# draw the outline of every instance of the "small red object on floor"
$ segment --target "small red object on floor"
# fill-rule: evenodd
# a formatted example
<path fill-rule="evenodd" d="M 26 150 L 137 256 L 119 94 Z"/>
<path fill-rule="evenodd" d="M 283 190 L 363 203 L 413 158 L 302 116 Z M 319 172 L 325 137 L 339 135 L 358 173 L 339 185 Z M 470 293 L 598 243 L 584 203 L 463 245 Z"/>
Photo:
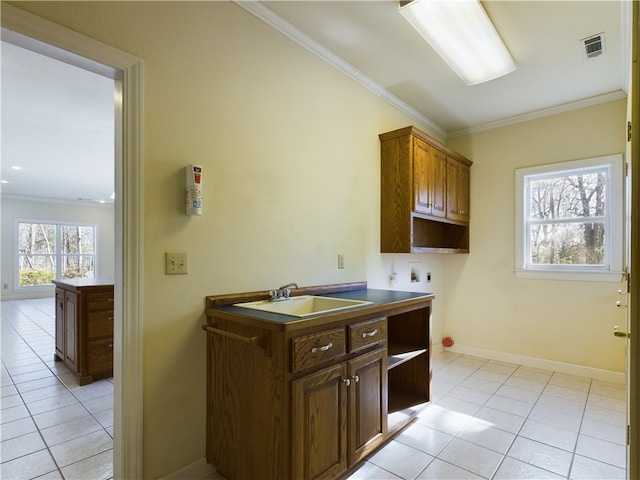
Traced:
<path fill-rule="evenodd" d="M 445 347 L 449 347 L 453 346 L 454 342 L 452 338 L 450 337 L 445 337 L 444 339 L 443 337 L 442 343 Z"/>

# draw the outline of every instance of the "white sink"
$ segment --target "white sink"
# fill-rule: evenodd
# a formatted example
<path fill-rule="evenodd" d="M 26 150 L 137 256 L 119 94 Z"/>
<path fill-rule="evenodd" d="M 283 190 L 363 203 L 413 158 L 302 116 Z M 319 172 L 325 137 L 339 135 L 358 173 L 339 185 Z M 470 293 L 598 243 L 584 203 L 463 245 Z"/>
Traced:
<path fill-rule="evenodd" d="M 302 295 L 279 301 L 271 301 L 267 300 L 234 304 L 234 306 L 246 308 L 279 314 L 301 317 L 337 311 L 371 304 L 374 302 L 327 297 L 323 297 L 308 295 Z"/>

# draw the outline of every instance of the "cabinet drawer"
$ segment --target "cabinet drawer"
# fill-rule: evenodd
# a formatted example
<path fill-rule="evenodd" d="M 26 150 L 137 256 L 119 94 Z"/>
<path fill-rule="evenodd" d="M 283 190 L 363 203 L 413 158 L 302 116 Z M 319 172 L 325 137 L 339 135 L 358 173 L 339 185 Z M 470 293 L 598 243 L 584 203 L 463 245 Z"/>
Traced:
<path fill-rule="evenodd" d="M 93 293 L 88 293 L 86 297 L 86 304 L 87 310 L 96 310 L 113 309 L 114 305 L 114 292 L 95 292 Z"/>
<path fill-rule="evenodd" d="M 346 352 L 346 337 L 344 327 L 338 328 L 296 338 L 292 340 L 292 369 L 294 372 L 309 368 L 322 363 L 328 360 L 343 356 Z"/>
<path fill-rule="evenodd" d="M 357 323 L 349 326 L 350 352 L 358 351 L 362 349 L 385 341 L 387 337 L 387 323 L 386 318 L 379 318 Z"/>
<path fill-rule="evenodd" d="M 113 339 L 109 337 L 109 339 L 87 342 L 87 354 L 88 370 L 90 374 L 93 374 L 103 372 L 111 372 L 113 368 Z"/>
<path fill-rule="evenodd" d="M 87 317 L 87 338 L 90 338 L 102 336 L 113 336 L 113 310 L 103 310 L 101 311 L 96 311 L 88 312 Z"/>

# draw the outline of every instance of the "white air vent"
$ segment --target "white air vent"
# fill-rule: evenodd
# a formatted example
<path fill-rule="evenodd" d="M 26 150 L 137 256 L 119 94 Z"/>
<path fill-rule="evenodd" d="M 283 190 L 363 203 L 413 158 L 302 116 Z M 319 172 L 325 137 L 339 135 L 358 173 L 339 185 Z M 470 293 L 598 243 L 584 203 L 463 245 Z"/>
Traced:
<path fill-rule="evenodd" d="M 605 44 L 605 40 L 604 33 L 600 33 L 581 40 L 584 48 L 584 52 L 587 58 L 593 58 L 598 56 L 604 53 Z"/>

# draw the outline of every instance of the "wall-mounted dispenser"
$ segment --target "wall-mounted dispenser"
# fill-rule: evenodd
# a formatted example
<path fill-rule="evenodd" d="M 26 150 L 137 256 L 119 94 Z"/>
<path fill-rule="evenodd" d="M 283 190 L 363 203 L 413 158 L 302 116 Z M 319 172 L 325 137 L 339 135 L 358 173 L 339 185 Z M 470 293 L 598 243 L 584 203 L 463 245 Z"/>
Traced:
<path fill-rule="evenodd" d="M 186 215 L 202 215 L 202 166 L 198 165 L 189 165 L 185 167 L 186 173 Z"/>

